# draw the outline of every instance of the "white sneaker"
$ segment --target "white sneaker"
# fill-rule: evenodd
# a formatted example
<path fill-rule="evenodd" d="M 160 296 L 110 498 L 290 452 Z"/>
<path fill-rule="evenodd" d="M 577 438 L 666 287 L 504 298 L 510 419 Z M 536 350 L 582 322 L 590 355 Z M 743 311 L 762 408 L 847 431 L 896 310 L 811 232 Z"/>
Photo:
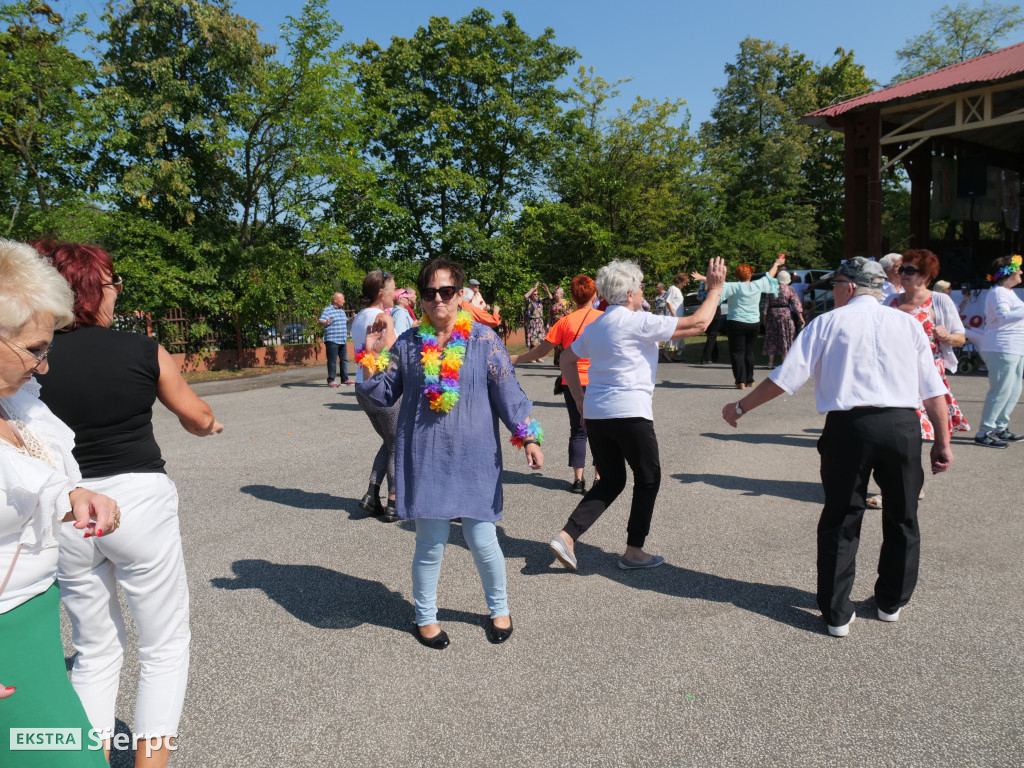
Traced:
<path fill-rule="evenodd" d="M 856 618 L 856 613 L 851 616 L 849 623 L 839 626 L 828 625 L 828 631 L 831 636 L 836 637 L 846 637 L 849 633 L 850 626 Z"/>
<path fill-rule="evenodd" d="M 886 613 L 878 607 L 877 612 L 879 620 L 886 622 L 896 622 L 899 618 L 902 608 L 898 609 L 892 613 Z"/>

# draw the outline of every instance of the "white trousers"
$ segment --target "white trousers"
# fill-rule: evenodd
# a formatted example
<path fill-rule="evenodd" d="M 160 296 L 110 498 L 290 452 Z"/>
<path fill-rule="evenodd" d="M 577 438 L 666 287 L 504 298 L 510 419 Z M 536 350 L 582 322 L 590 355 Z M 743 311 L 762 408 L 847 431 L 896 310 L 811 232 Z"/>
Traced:
<path fill-rule="evenodd" d="M 113 534 L 87 538 L 69 522 L 63 525 L 59 542 L 58 579 L 62 601 L 72 623 L 72 643 L 77 651 L 70 679 L 94 728 L 112 736 L 115 724 L 114 711 L 126 641 L 125 627 L 116 588 L 119 583 L 137 628 L 140 675 L 133 731 L 140 736 L 176 735 L 187 684 L 190 636 L 187 585 L 177 513 L 178 497 L 174 483 L 163 473 L 134 473 L 82 481 L 81 486 L 112 497 L 121 509 L 121 525 Z"/>

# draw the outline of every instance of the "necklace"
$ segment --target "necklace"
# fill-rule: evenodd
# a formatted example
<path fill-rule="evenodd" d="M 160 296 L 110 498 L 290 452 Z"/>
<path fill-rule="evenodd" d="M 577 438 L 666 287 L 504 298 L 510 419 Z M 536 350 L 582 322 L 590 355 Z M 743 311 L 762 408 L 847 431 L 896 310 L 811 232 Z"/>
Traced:
<path fill-rule="evenodd" d="M 459 310 L 453 330 L 444 349 L 440 347 L 436 333 L 428 318 L 424 318 L 417 333 L 420 340 L 420 353 L 425 379 L 424 393 L 433 411 L 446 413 L 450 412 L 459 399 L 459 374 L 466 352 L 466 344 L 472 328 L 471 314 L 464 310 Z"/>

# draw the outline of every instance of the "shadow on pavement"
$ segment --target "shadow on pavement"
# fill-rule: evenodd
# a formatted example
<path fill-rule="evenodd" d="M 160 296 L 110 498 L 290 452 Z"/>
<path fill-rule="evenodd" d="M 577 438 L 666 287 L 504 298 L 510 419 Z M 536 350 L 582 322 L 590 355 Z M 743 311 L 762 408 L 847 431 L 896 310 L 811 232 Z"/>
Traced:
<path fill-rule="evenodd" d="M 343 510 L 349 513 L 350 519 L 362 519 L 370 515 L 358 508 L 356 499 L 343 497 L 339 497 L 324 493 L 314 493 L 295 488 L 282 488 L 266 485 L 249 485 L 238 488 L 242 492 L 262 500 L 277 503 L 299 509 L 320 510 Z"/>
<path fill-rule="evenodd" d="M 702 482 L 722 489 L 740 491 L 746 496 L 760 496 L 785 498 L 801 501 L 820 503 L 825 502 L 821 483 L 794 480 L 754 479 L 729 475 L 676 473 L 671 476 L 685 484 Z"/>
<path fill-rule="evenodd" d="M 259 589 L 300 621 L 320 629 L 353 629 L 365 623 L 403 632 L 411 632 L 414 608 L 399 592 L 393 591 L 380 582 L 354 576 L 319 566 L 278 564 L 258 559 L 237 560 L 232 564 L 233 578 L 213 578 L 210 583 L 215 588 L 228 590 Z M 476 625 L 483 624 L 482 614 L 442 609 L 438 613 L 439 622 L 461 622 Z"/>
<path fill-rule="evenodd" d="M 652 591 L 679 598 L 726 603 L 802 630 L 820 634 L 823 629 L 814 594 L 792 587 L 736 580 L 679 567 L 669 563 L 648 571 L 623 571 L 616 566 L 620 553 L 611 553 L 577 540 L 575 550 L 581 576 L 598 575 L 632 588 Z M 547 543 L 510 538 L 499 525 L 498 531 L 499 541 L 506 558 L 524 558 L 525 564 L 520 573 L 526 575 L 538 575 L 569 572 L 556 562 Z M 451 543 L 465 545 L 453 535 Z"/>
<path fill-rule="evenodd" d="M 357 411 L 362 412 L 362 409 L 357 402 L 353 401 L 354 402 L 337 402 L 325 404 L 326 408 L 334 410 L 351 411 Z"/>
<path fill-rule="evenodd" d="M 302 381 L 300 382 L 287 382 L 280 385 L 280 388 L 284 389 L 299 388 L 326 388 L 326 384 L 319 381 Z"/>
<path fill-rule="evenodd" d="M 569 480 L 542 475 L 535 472 L 521 472 L 507 469 L 503 469 L 502 484 L 530 485 L 553 490 L 564 490 L 571 486 L 571 479 Z M 572 496 L 572 507 L 578 502 L 579 496 Z M 567 467 L 565 472 L 571 477 Z"/>
<path fill-rule="evenodd" d="M 731 442 L 741 442 L 756 445 L 771 444 L 805 448 L 815 448 L 817 444 L 817 438 L 795 435 L 773 434 L 754 434 L 737 431 L 728 433 L 700 433 L 702 437 Z"/>

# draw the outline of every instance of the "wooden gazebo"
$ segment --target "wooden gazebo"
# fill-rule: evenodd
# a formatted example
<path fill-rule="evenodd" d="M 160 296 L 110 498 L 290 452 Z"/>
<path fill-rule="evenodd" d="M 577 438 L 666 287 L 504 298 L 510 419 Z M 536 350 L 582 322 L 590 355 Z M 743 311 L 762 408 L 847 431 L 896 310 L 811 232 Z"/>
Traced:
<path fill-rule="evenodd" d="M 927 247 L 942 255 L 955 280 L 970 280 L 994 256 L 1021 248 L 1021 177 L 1024 170 L 1024 42 L 1020 43 L 804 115 L 800 123 L 842 131 L 845 137 L 845 257 L 861 256 L 880 257 L 888 248 Z M 903 244 L 882 243 L 882 174 L 896 163 L 903 163 L 911 183 L 911 242 Z M 969 222 L 963 229 L 969 234 L 956 241 L 932 241 L 929 224 L 933 218 Z M 977 222 L 1002 220 L 1006 235 L 1001 242 L 978 243 Z"/>

